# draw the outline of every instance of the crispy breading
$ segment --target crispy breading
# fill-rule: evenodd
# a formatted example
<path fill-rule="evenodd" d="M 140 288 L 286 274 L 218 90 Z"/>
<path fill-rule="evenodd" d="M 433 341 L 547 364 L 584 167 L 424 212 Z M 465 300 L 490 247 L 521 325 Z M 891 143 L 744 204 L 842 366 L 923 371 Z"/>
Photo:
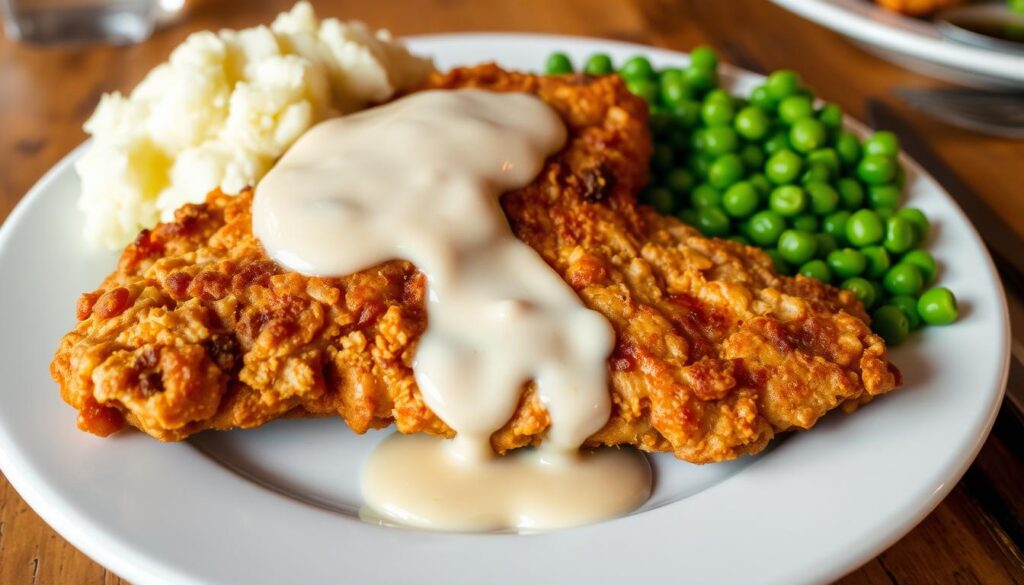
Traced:
<path fill-rule="evenodd" d="M 588 305 L 605 315 L 617 333 L 616 347 L 608 362 L 614 411 L 607 425 L 590 439 L 590 444 L 633 444 L 646 451 L 671 451 L 681 459 L 701 464 L 759 452 L 777 432 L 809 428 L 833 407 L 858 405 L 899 385 L 899 372 L 887 362 L 885 343 L 868 329 L 866 312 L 853 295 L 805 278 L 777 276 L 768 257 L 757 249 L 701 236 L 697 231 L 637 203 L 636 194 L 645 183 L 651 147 L 645 104 L 628 92 L 618 77 L 536 77 L 485 65 L 434 76 L 429 87 L 532 92 L 562 114 L 570 140 L 527 188 L 505 194 L 500 200 L 516 236 L 535 248 Z M 79 426 L 103 436 L 128 423 L 161 440 L 178 440 L 205 429 L 251 428 L 282 416 L 340 415 L 356 433 L 395 424 L 402 433 L 454 434 L 423 402 L 410 369 L 417 339 L 426 328 L 425 279 L 409 262 L 393 261 L 344 278 L 318 278 L 287 272 L 268 258 L 251 230 L 251 191 L 232 198 L 214 191 L 205 204 L 181 207 L 173 221 L 144 232 L 124 253 L 115 272 L 78 302 L 78 326 L 64 337 L 50 368 L 65 400 L 80 411 Z M 549 423 L 548 414 L 528 383 L 515 416 L 491 438 L 499 452 L 540 442 Z"/>
<path fill-rule="evenodd" d="M 942 9 L 963 4 L 968 0 L 874 0 L 880 5 L 889 10 L 912 16 L 924 16 L 937 12 Z"/>

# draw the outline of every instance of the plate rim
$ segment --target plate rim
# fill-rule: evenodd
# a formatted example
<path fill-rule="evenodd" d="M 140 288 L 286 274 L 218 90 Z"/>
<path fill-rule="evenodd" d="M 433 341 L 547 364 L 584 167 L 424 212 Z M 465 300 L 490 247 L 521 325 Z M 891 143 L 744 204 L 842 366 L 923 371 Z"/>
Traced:
<path fill-rule="evenodd" d="M 776 4 L 808 20 L 855 40 L 892 52 L 952 68 L 964 73 L 983 75 L 1004 83 L 1024 83 L 1024 56 L 953 43 L 915 30 L 910 27 L 891 26 L 870 18 L 864 11 L 884 9 L 872 6 L 861 10 L 846 6 L 844 2 L 835 2 L 827 0 L 770 0 Z M 890 13 L 884 13 L 888 16 L 901 17 Z"/>
<path fill-rule="evenodd" d="M 0 466 L 15 489 L 40 516 L 74 546 L 94 560 L 136 583 L 197 583 L 202 581 L 134 547 L 126 547 L 101 530 L 92 533 L 75 525 L 75 518 L 47 499 L 51 486 L 38 483 L 39 478 L 30 478 L 31 465 L 15 464 L 20 457 L 10 448 L 13 444 L 6 428 L 0 426 Z M 827 567 L 804 567 L 815 581 L 838 578 L 866 562 L 900 539 L 932 511 L 948 494 L 973 462 L 986 440 L 1001 405 L 1009 368 L 1009 340 L 1008 311 L 1000 279 L 977 231 L 956 203 L 930 175 L 914 161 L 904 156 L 904 162 L 910 165 L 926 180 L 931 180 L 967 228 L 986 261 L 986 266 L 997 287 L 996 294 L 1001 301 L 999 342 L 1003 350 L 1001 373 L 997 376 L 999 389 L 992 397 L 992 405 L 966 453 L 946 476 L 949 480 L 918 502 L 913 511 L 887 529 L 884 536 L 862 544 L 855 553 L 847 555 L 846 561 Z M 541 42 L 545 44 L 566 43 L 631 49 L 668 59 L 686 59 L 686 53 L 626 42 L 589 37 L 527 33 L 485 33 L 473 32 L 414 36 L 401 39 L 414 43 L 493 43 L 497 41 L 525 44 Z M 16 205 L 0 228 L 0 255 L 4 252 L 18 225 L 36 200 L 44 197 L 50 186 L 66 173 L 89 142 L 78 146 L 47 171 Z M 757 74 L 734 67 L 729 68 L 739 74 L 761 77 Z"/>

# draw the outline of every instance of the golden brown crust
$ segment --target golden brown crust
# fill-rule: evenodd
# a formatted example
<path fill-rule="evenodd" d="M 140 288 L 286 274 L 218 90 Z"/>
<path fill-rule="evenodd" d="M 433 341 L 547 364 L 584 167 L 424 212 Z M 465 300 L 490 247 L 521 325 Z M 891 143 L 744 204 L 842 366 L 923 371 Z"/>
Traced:
<path fill-rule="evenodd" d="M 617 332 L 617 347 L 609 359 L 614 413 L 606 426 L 590 439 L 593 444 L 632 444 L 649 451 L 672 451 L 681 459 L 703 463 L 759 452 L 778 431 L 809 427 L 837 405 L 857 405 L 898 385 L 898 372 L 887 362 L 885 345 L 867 326 L 864 310 L 852 295 L 807 279 L 776 276 L 763 252 L 730 242 L 706 239 L 691 228 L 636 203 L 635 194 L 644 184 L 650 149 L 645 107 L 615 76 L 546 78 L 510 73 L 489 64 L 435 76 L 428 85 L 439 88 L 475 87 L 536 93 L 560 112 L 569 130 L 570 141 L 529 187 L 503 195 L 502 204 L 517 236 L 536 249 L 588 305 L 606 316 Z M 77 307 L 80 323 L 63 338 L 50 369 L 66 401 L 81 411 L 80 426 L 98 434 L 110 433 L 123 420 L 162 440 L 178 440 L 201 430 L 257 426 L 278 417 L 340 415 L 356 433 L 393 424 L 400 430 L 450 436 L 453 432 L 424 405 L 410 368 L 416 340 L 425 328 L 424 277 L 408 262 L 395 261 L 343 278 L 316 278 L 286 272 L 267 258 L 251 231 L 250 191 L 233 198 L 214 192 L 205 204 L 182 207 L 173 221 L 141 234 L 98 290 L 83 295 Z M 541 441 L 550 419 L 528 385 L 515 416 L 491 440 L 499 452 Z"/>
<path fill-rule="evenodd" d="M 876 3 L 889 10 L 912 16 L 922 16 L 934 13 L 942 9 L 966 3 L 967 0 L 876 0 Z"/>

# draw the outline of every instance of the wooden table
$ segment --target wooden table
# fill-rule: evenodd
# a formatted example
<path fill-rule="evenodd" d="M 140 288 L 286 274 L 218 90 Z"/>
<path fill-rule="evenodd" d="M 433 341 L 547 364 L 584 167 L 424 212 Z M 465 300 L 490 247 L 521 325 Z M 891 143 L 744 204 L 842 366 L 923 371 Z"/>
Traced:
<path fill-rule="evenodd" d="M 726 61 L 760 72 L 786 67 L 797 70 L 822 97 L 838 102 L 849 113 L 863 118 L 865 98 L 876 95 L 894 103 L 935 147 L 944 159 L 1023 236 L 1024 232 L 1024 143 L 990 138 L 947 127 L 907 110 L 888 94 L 893 85 L 927 86 L 936 82 L 883 62 L 836 36 L 763 0 L 596 1 L 506 0 L 495 2 L 460 0 L 399 1 L 316 1 L 320 14 L 362 20 L 402 35 L 460 31 L 526 31 L 594 36 L 683 50 L 704 43 L 716 46 Z M 129 90 L 194 29 L 238 28 L 269 22 L 274 14 L 289 7 L 291 0 L 195 1 L 187 20 L 139 45 L 122 48 L 103 47 L 75 50 L 33 49 L 0 39 L 0 219 L 4 219 L 21 197 L 43 173 L 86 137 L 80 128 L 104 91 Z M 994 431 L 972 467 L 948 498 L 910 534 L 841 582 L 849 584 L 968 583 L 1001 584 L 1024 583 L 1024 464 L 1022 460 L 1024 429 L 1011 410 L 1004 408 Z M 80 553 L 47 527 L 0 475 L 0 584 L 117 583 L 121 580 Z M 42 421 L 54 425 L 74 424 L 70 409 L 66 420 Z"/>

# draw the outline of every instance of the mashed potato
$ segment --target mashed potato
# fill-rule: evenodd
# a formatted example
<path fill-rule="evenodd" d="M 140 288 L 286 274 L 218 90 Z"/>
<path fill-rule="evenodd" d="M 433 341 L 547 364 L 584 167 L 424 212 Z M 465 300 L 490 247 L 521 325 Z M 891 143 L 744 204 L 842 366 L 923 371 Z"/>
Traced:
<path fill-rule="evenodd" d="M 386 31 L 371 31 L 361 22 L 319 21 L 308 3 L 300 2 L 289 12 L 279 15 L 270 27 L 195 33 L 173 51 L 168 62 L 155 67 L 127 98 L 119 93 L 105 95 L 84 128 L 94 140 L 75 166 L 83 184 L 79 205 L 85 216 L 84 237 L 94 245 L 117 248 L 131 241 L 140 230 L 170 217 L 181 204 L 203 201 L 207 193 L 218 186 L 229 194 L 255 184 L 283 152 L 313 124 L 328 117 L 345 114 L 390 97 L 396 91 L 420 83 L 432 68 L 430 60 L 412 55 Z"/>

